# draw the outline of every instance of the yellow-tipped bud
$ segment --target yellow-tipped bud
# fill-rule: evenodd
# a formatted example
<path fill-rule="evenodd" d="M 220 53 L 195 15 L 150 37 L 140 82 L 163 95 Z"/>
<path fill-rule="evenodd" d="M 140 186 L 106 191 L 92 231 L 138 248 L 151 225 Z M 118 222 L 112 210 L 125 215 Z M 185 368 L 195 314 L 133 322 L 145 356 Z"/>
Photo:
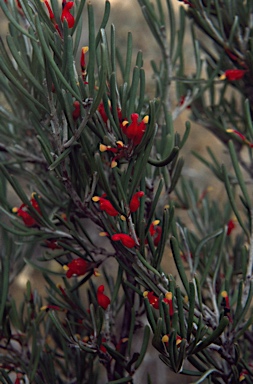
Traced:
<path fill-rule="evenodd" d="M 122 221 L 126 221 L 126 219 L 124 215 L 121 215 L 120 218 Z"/>
<path fill-rule="evenodd" d="M 162 342 L 164 343 L 168 343 L 169 339 L 169 336 L 168 335 L 164 335 L 162 338 Z"/>
<path fill-rule="evenodd" d="M 13 207 L 12 210 L 13 213 L 17 213 L 19 208 L 17 207 Z"/>
<path fill-rule="evenodd" d="M 173 294 L 172 296 L 172 292 L 168 292 L 165 294 L 165 298 L 168 300 L 172 300 Z"/>
<path fill-rule="evenodd" d="M 126 120 L 122 122 L 122 126 L 124 126 L 124 127 L 130 123 Z"/>
<path fill-rule="evenodd" d="M 101 199 L 100 198 L 99 196 L 93 196 L 92 199 L 92 201 L 97 202 Z"/>
<path fill-rule="evenodd" d="M 113 168 L 117 167 L 117 163 L 114 159 L 111 163 L 110 167 Z"/>
<path fill-rule="evenodd" d="M 107 151 L 107 150 L 109 147 L 103 144 L 100 144 L 99 147 L 100 152 L 104 152 Z"/>
<path fill-rule="evenodd" d="M 142 120 L 146 125 L 149 121 L 149 116 L 147 115 L 145 116 L 144 117 Z"/>
<path fill-rule="evenodd" d="M 158 225 L 160 222 L 160 220 L 155 220 L 151 223 L 155 226 Z"/>
<path fill-rule="evenodd" d="M 89 47 L 88 46 L 84 46 L 83 48 L 82 46 L 82 53 L 85 54 L 89 51 Z"/>
<path fill-rule="evenodd" d="M 47 305 L 45 305 L 41 307 L 40 310 L 43 311 L 47 310 L 48 306 L 47 308 Z"/>
<path fill-rule="evenodd" d="M 224 72 L 219 78 L 219 80 L 225 80 L 226 79 L 226 75 Z"/>
<path fill-rule="evenodd" d="M 99 236 L 103 237 L 107 237 L 108 235 L 108 233 L 106 232 L 101 232 L 100 231 Z"/>
<path fill-rule="evenodd" d="M 189 300 L 188 296 L 186 294 L 184 297 L 184 303 L 187 304 Z"/>
<path fill-rule="evenodd" d="M 149 292 L 148 291 L 144 291 L 143 293 L 143 297 L 147 297 Z"/>
<path fill-rule="evenodd" d="M 226 292 L 225 290 L 221 292 L 221 296 L 224 298 L 227 298 L 228 296 L 227 290 Z"/>
<path fill-rule="evenodd" d="M 97 277 L 101 276 L 101 275 L 98 270 L 99 269 L 95 268 L 94 269 L 93 273 L 95 277 Z"/>
<path fill-rule="evenodd" d="M 63 269 L 66 271 L 70 270 L 68 269 L 70 268 L 66 265 L 63 265 Z"/>
<path fill-rule="evenodd" d="M 124 147 L 124 143 L 122 141 L 118 141 L 115 143 L 123 148 Z"/>

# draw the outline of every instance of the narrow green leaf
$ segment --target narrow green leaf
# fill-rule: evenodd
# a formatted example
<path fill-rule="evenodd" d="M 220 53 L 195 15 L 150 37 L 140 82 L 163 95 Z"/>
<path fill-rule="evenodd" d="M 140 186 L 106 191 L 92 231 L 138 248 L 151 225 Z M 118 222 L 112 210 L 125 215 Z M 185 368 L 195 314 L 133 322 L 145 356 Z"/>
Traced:
<path fill-rule="evenodd" d="M 146 325 L 144 331 L 143 340 L 141 349 L 140 354 L 135 364 L 135 369 L 138 369 L 144 359 L 145 356 L 147 351 L 149 341 L 150 333 L 150 329 L 148 325 Z"/>
<path fill-rule="evenodd" d="M 228 175 L 226 169 L 224 165 L 222 165 L 222 170 L 224 178 L 224 182 L 231 206 L 238 221 L 240 225 L 244 231 L 246 236 L 249 238 L 249 232 L 246 226 L 245 225 L 244 221 L 241 216 L 238 209 L 237 204 L 235 200 L 233 192 Z"/>
<path fill-rule="evenodd" d="M 238 154 L 237 154 L 233 143 L 232 140 L 229 140 L 228 145 L 229 150 L 234 169 L 237 177 L 238 183 L 240 187 L 248 207 L 248 209 L 251 209 L 251 200 L 248 193 L 247 189 L 242 172 L 241 172 L 238 161 Z"/>
<path fill-rule="evenodd" d="M 199 343 L 193 351 L 192 353 L 195 354 L 199 352 L 207 347 L 212 343 L 216 343 L 215 342 L 220 336 L 224 331 L 226 327 L 227 327 L 229 323 L 229 320 L 226 316 L 222 318 L 219 324 L 216 329 L 212 332 L 210 336 L 206 337 L 201 343 Z"/>
<path fill-rule="evenodd" d="M 171 237 L 171 247 L 174 259 L 179 275 L 187 294 L 188 294 L 189 297 L 189 285 L 188 280 L 186 275 L 185 270 L 180 253 L 178 243 L 175 237 Z"/>

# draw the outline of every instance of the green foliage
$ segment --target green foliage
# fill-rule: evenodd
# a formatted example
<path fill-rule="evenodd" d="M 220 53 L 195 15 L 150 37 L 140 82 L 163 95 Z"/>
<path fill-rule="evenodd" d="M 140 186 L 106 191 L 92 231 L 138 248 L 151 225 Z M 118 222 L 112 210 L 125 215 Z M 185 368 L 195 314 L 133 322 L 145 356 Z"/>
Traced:
<path fill-rule="evenodd" d="M 117 47 L 117 32 L 114 26 L 108 26 L 110 2 L 106 1 L 100 28 L 96 28 L 93 5 L 89 2 L 64 3 L 61 11 L 56 1 L 24 0 L 17 2 L 0 0 L 4 16 L 9 22 L 8 35 L 0 40 L 1 97 L 4 101 L 0 109 L 0 201 L 2 236 L 0 259 L 0 383 L 27 381 L 33 383 L 134 383 L 137 370 L 147 369 L 147 383 L 151 383 L 151 370 L 145 358 L 155 348 L 166 367 L 179 375 L 194 377 L 191 382 L 230 383 L 252 381 L 252 276 L 253 253 L 251 192 L 253 135 L 251 101 L 252 83 L 251 2 L 202 0 L 185 1 L 186 6 L 180 8 L 177 22 L 172 1 L 138 0 L 143 15 L 160 51 L 160 58 L 151 62 L 155 83 L 155 97 L 152 101 L 147 93 L 143 53 L 138 51 L 133 68 L 133 40 L 129 31 L 125 52 Z M 186 122 L 183 136 L 174 130 L 174 120 L 190 105 L 191 118 L 210 130 L 223 143 L 231 162 L 230 168 L 220 163 L 211 147 L 207 149 L 210 161 L 200 154 L 195 154 L 224 185 L 224 203 L 211 200 L 208 189 L 200 192 L 191 180 L 180 175 L 185 162 L 180 153 L 190 133 L 190 123 Z M 47 298 L 35 291 L 28 280 L 23 300 L 19 303 L 11 297 L 10 287 L 26 263 L 40 272 L 46 284 Z M 185 75 L 184 36 L 187 22 L 186 14 L 191 22 L 192 44 L 196 72 L 190 76 Z M 87 47 L 83 47 L 82 23 L 83 13 L 88 17 Z M 11 188 L 15 192 L 19 207 L 13 208 L 8 197 Z M 178 215 L 183 211 L 189 215 L 191 225 L 185 224 L 185 215 Z M 231 233 L 235 224 L 232 215 L 237 219 L 237 234 Z M 202 43 L 203 34 L 213 45 Z"/>

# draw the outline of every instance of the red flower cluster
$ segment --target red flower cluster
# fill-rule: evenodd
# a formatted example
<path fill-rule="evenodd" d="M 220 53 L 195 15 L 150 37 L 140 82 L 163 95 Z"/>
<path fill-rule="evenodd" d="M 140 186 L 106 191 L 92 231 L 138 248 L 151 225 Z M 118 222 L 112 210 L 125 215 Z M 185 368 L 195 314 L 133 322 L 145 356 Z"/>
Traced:
<path fill-rule="evenodd" d="M 107 309 L 110 304 L 111 301 L 109 297 L 104 294 L 104 285 L 100 285 L 97 290 L 97 299 L 98 305 L 102 307 L 105 311 Z"/>
<path fill-rule="evenodd" d="M 16 215 L 22 218 L 24 223 L 27 227 L 31 227 L 37 224 L 36 220 L 30 215 L 27 211 L 28 206 L 27 205 L 23 203 L 18 209 L 18 207 L 14 207 L 12 210 L 12 212 L 18 214 Z M 41 215 L 41 211 L 39 206 L 37 200 L 35 199 L 36 193 L 33 193 L 31 196 L 30 202 L 35 210 Z"/>
<path fill-rule="evenodd" d="M 147 298 L 150 304 L 151 305 L 156 309 L 160 308 L 159 307 L 159 299 L 153 292 L 145 291 L 143 294 L 144 297 L 148 297 Z M 163 301 L 164 302 L 169 305 L 169 315 L 172 317 L 174 313 L 174 310 L 172 296 L 172 292 L 167 292 Z"/>
<path fill-rule="evenodd" d="M 118 233 L 111 236 L 111 240 L 116 241 L 120 241 L 125 247 L 129 248 L 133 248 L 136 244 L 134 239 L 130 236 L 126 234 L 122 233 Z"/>
<path fill-rule="evenodd" d="M 83 275 L 88 271 L 89 267 L 89 263 L 83 259 L 82 258 L 78 258 L 71 261 L 71 262 L 66 265 L 63 266 L 64 270 L 66 270 L 66 277 L 69 278 L 73 276 L 79 276 Z"/>
<path fill-rule="evenodd" d="M 95 202 L 99 202 L 99 207 L 101 211 L 105 211 L 109 216 L 114 216 L 112 217 L 119 215 L 119 213 L 113 206 L 109 200 L 105 198 L 105 194 L 104 193 L 101 197 L 97 196 L 95 196 L 91 199 Z M 140 205 L 140 201 L 139 199 L 144 196 L 144 192 L 142 191 L 137 191 L 133 196 L 129 204 L 130 213 L 131 212 L 136 212 L 138 209 Z"/>
<path fill-rule="evenodd" d="M 101 151 L 99 152 L 104 152 L 106 151 L 114 153 L 115 155 L 112 160 L 111 163 L 111 168 L 113 168 L 117 166 L 117 160 L 126 157 L 127 153 L 127 148 L 123 143 L 122 141 L 117 141 L 116 143 L 117 147 L 113 147 L 104 145 L 105 144 L 100 144 L 99 150 Z"/>
<path fill-rule="evenodd" d="M 141 141 L 145 132 L 147 123 L 148 123 L 148 116 L 144 117 L 141 122 L 138 122 L 139 116 L 137 113 L 133 113 L 132 115 L 131 113 L 131 123 L 129 124 L 130 123 L 126 120 L 122 122 L 122 129 L 123 133 L 127 136 L 128 139 L 132 141 L 133 145 L 139 145 Z"/>
<path fill-rule="evenodd" d="M 223 75 L 220 76 L 220 80 L 228 79 L 226 80 L 230 81 L 234 81 L 242 79 L 247 71 L 248 70 L 236 69 L 229 69 L 231 70 L 226 70 Z"/>
<path fill-rule="evenodd" d="M 111 162 L 111 168 L 117 167 L 117 160 L 124 158 L 127 160 L 132 157 L 133 151 L 133 146 L 139 145 L 145 132 L 149 117 L 145 116 L 142 121 L 138 122 L 139 116 L 136 112 L 131 115 L 131 124 L 126 120 L 122 121 L 122 114 L 121 109 L 117 108 L 118 117 L 121 129 L 130 141 L 130 143 L 125 146 L 121 140 L 116 142 L 117 147 L 112 147 L 104 144 L 100 144 L 100 151 L 103 152 L 107 151 L 115 154 Z M 108 121 L 108 117 L 105 110 L 103 102 L 102 104 L 101 102 L 98 108 L 98 111 L 102 119 L 106 125 Z"/>

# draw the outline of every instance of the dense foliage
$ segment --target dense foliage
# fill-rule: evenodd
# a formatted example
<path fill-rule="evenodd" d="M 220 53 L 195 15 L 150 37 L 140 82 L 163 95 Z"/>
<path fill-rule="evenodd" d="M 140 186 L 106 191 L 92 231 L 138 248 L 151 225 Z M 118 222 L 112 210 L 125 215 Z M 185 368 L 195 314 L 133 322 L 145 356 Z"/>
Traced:
<path fill-rule="evenodd" d="M 0 255 L 0 382 L 5 383 L 134 383 L 137 370 L 142 366 L 146 372 L 142 382 L 158 384 L 162 378 L 152 378 L 152 365 L 146 363 L 149 353 L 157 359 L 156 349 L 162 362 L 182 380 L 183 376 L 195 383 L 251 383 L 253 379 L 252 330 L 253 317 L 251 308 L 253 249 L 252 220 L 253 215 L 251 194 L 253 133 L 252 114 L 253 61 L 252 26 L 253 5 L 251 0 L 201 0 L 183 1 L 177 20 L 172 1 L 138 0 L 143 15 L 160 50 L 160 56 L 151 62 L 156 95 L 151 101 L 147 91 L 142 51 L 133 58 L 132 34 L 128 33 L 126 48 L 118 48 L 115 26 L 108 26 L 110 2 L 106 0 L 103 19 L 99 28 L 95 27 L 94 9 L 91 2 L 63 0 L 61 8 L 56 0 L 6 0 L 0 0 L 1 9 L 9 25 L 8 35 L 0 40 L 0 89 L 2 104 L 0 108 L 0 204 L 2 233 Z M 222 143 L 229 159 L 230 167 L 221 164 L 212 147 L 207 148 L 207 157 L 194 153 L 224 185 L 224 198 L 222 202 L 213 200 L 207 190 L 199 190 L 190 179 L 181 175 L 184 161 L 180 153 L 190 133 L 190 123 L 186 122 L 183 136 L 174 131 L 173 122 L 188 107 L 190 118 L 213 133 Z M 40 271 L 45 280 L 48 297 L 44 298 L 28 282 L 23 301 L 19 304 L 10 294 L 10 287 L 26 264 Z M 186 19 L 190 25 L 195 72 L 186 76 L 184 40 Z M 12 188 L 20 204 L 14 208 L 7 197 Z M 88 15 L 88 37 L 83 36 L 83 14 Z M 172 273 L 172 264 L 176 266 L 176 274 Z"/>

